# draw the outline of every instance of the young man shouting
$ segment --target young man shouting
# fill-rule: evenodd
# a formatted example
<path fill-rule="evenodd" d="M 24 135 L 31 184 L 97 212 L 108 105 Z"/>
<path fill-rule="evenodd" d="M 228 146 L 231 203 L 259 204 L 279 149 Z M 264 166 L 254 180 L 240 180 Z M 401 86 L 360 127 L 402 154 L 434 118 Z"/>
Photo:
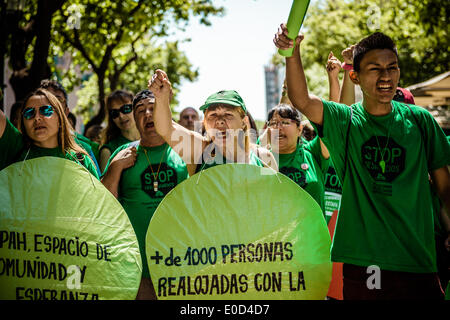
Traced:
<path fill-rule="evenodd" d="M 344 263 L 344 299 L 443 299 L 443 293 L 436 272 L 436 255 L 435 251 L 431 183 L 436 190 L 449 215 L 450 211 L 450 176 L 447 166 L 450 162 L 450 147 L 442 130 L 430 114 L 423 108 L 393 101 L 400 75 L 397 50 L 392 39 L 381 33 L 375 33 L 360 41 L 354 49 L 353 70 L 350 74 L 351 81 L 360 86 L 363 93 L 363 100 L 350 107 L 324 100 L 309 94 L 300 54 L 300 44 L 304 35 L 297 36 L 293 55 L 285 59 L 290 102 L 312 122 L 328 149 L 343 187 L 342 201 L 335 232 L 331 254 L 332 261 Z M 294 41 L 289 39 L 286 26 L 282 24 L 273 41 L 278 48 L 286 49 L 294 47 Z M 378 272 L 379 281 L 370 282 L 373 271 Z"/>

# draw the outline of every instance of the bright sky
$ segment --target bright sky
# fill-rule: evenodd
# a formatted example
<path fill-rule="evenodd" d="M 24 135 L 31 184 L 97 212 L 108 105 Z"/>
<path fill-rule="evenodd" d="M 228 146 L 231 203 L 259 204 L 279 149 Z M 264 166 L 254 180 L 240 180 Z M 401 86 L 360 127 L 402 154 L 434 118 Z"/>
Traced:
<path fill-rule="evenodd" d="M 272 41 L 274 35 L 280 23 L 287 21 L 292 2 L 292 0 L 216 0 L 213 4 L 225 7 L 226 13 L 224 17 L 216 17 L 210 18 L 212 25 L 209 27 L 201 25 L 196 21 L 192 20 L 186 30 L 185 36 L 191 37 L 192 41 L 180 44 L 179 48 L 185 52 L 193 66 L 199 69 L 199 75 L 198 80 L 192 83 L 186 82 L 182 84 L 179 96 L 180 104 L 176 110 L 181 111 L 184 107 L 191 106 L 198 110 L 209 95 L 221 90 L 237 90 L 244 100 L 248 109 L 254 118 L 258 120 L 266 120 L 265 107 L 266 102 L 265 97 L 264 65 L 267 65 L 276 49 Z"/>

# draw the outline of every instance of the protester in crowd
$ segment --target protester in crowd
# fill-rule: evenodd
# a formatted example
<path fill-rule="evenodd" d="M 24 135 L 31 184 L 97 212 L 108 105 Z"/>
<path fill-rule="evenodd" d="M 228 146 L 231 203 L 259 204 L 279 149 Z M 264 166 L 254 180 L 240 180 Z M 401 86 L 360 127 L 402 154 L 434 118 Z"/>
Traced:
<path fill-rule="evenodd" d="M 197 110 L 192 107 L 187 107 L 181 111 L 180 114 L 178 123 L 184 127 L 192 131 L 196 131 L 198 132 L 200 130 L 195 130 L 195 124 L 200 121 L 199 120 L 199 115 L 197 111 Z"/>
<path fill-rule="evenodd" d="M 449 213 L 450 208 L 450 175 L 447 167 L 450 157 L 450 146 L 445 143 L 445 135 L 432 116 L 423 108 L 393 101 L 400 75 L 397 50 L 391 38 L 381 33 L 375 33 L 361 40 L 354 48 L 353 69 L 349 75 L 353 83 L 360 85 L 364 100 L 350 107 L 321 99 L 309 94 L 300 54 L 300 43 L 304 37 L 300 34 L 294 41 L 289 39 L 286 26 L 282 24 L 273 41 L 279 49 L 294 48 L 293 56 L 286 58 L 287 79 L 290 99 L 294 106 L 307 116 L 328 148 L 343 186 L 340 214 L 336 226 L 331 255 L 332 261 L 343 262 L 344 290 L 344 299 L 403 299 L 407 298 L 444 299 L 436 272 L 436 254 L 434 246 L 434 236 L 432 198 L 428 180 L 429 172 L 437 193 Z M 367 284 L 369 266 L 377 266 L 382 285 L 371 289 Z"/>
<path fill-rule="evenodd" d="M 353 104 L 355 99 L 354 86 L 349 77 L 349 69 L 352 70 L 353 51 L 354 45 L 342 51 L 342 55 L 345 61 L 343 65 L 331 51 L 329 55 L 326 68 L 328 74 L 329 86 L 329 101 L 342 102 L 348 105 Z M 333 238 L 342 196 L 342 187 L 340 181 L 330 156 L 329 166 L 325 176 L 325 210 L 326 218 L 330 235 Z M 337 262 L 333 262 L 332 277 L 327 295 L 327 299 L 334 300 L 343 300 L 342 263 Z M 342 90 L 339 81 L 339 72 L 344 68 L 344 76 Z"/>
<path fill-rule="evenodd" d="M 140 136 L 136 126 L 132 111 L 132 104 L 133 96 L 131 93 L 124 90 L 115 90 L 106 98 L 107 120 L 107 125 L 103 133 L 102 144 L 99 151 L 100 157 L 100 169 L 103 172 L 110 157 L 119 146 L 138 140 Z"/>
<path fill-rule="evenodd" d="M 99 150 L 101 143 L 103 127 L 99 125 L 94 124 L 87 129 L 85 135 L 91 142 L 92 140 L 92 144 L 91 144 L 93 152 L 96 158 L 98 159 L 100 158 L 99 151 Z"/>
<path fill-rule="evenodd" d="M 102 143 L 101 142 L 101 135 L 103 128 L 101 125 L 92 125 L 86 132 L 86 137 L 92 141 L 97 143 L 98 144 Z"/>
<path fill-rule="evenodd" d="M 331 51 L 329 55 L 326 68 L 329 82 L 329 101 L 340 102 L 351 106 L 355 101 L 355 86 L 348 76 L 351 69 L 352 71 L 354 44 L 341 52 L 345 62 L 343 64 Z M 329 222 L 333 212 L 339 210 L 342 193 L 342 187 L 336 172 L 331 157 L 330 160 L 328 170 L 326 173 L 325 184 L 325 196 L 327 223 Z M 339 72 L 344 68 L 344 75 L 342 89 L 339 83 Z"/>
<path fill-rule="evenodd" d="M 256 153 L 251 149 L 245 103 L 238 93 L 232 90 L 226 91 L 220 91 L 208 97 L 205 103 L 200 109 L 204 114 L 204 124 L 207 136 L 206 137 L 185 128 L 173 121 L 170 108 L 171 84 L 165 72 L 161 70 L 156 70 L 155 74 L 149 82 L 149 87 L 156 97 L 156 102 L 154 115 L 156 130 L 173 149 L 178 152 L 186 163 L 190 175 L 218 164 L 231 163 L 247 163 L 263 167 L 267 166 L 276 169 L 276 164 L 275 160 L 268 150 L 263 148 L 257 148 Z"/>
<path fill-rule="evenodd" d="M 64 112 L 67 118 L 69 116 L 70 112 L 68 105 L 68 96 L 66 91 L 62 85 L 58 82 L 54 80 L 45 79 L 40 82 L 40 88 L 46 89 L 54 95 L 60 102 L 63 108 Z M 75 127 L 71 125 L 70 131 L 74 136 L 75 142 L 79 145 L 86 151 L 93 161 L 97 170 L 98 175 L 100 175 L 100 171 L 97 160 L 92 148 L 93 143 L 88 139 L 82 135 L 75 131 Z"/>
<path fill-rule="evenodd" d="M 17 128 L 21 116 L 20 111 L 22 107 L 23 103 L 22 101 L 16 101 L 11 107 L 10 111 L 10 115 L 9 119 L 12 124 Z"/>
<path fill-rule="evenodd" d="M 306 142 L 311 141 L 316 138 L 317 135 L 309 121 L 307 119 L 302 121 L 301 123 L 303 127 L 302 134 L 302 139 Z"/>
<path fill-rule="evenodd" d="M 155 130 L 154 117 L 155 98 L 152 92 L 148 90 L 143 90 L 136 95 L 132 102 L 133 115 L 141 139 L 118 147 L 111 156 L 107 164 L 101 181 L 109 191 L 119 200 L 127 214 L 134 229 L 138 240 L 143 266 L 142 278 L 137 299 L 157 299 L 150 277 L 147 261 L 145 241 L 150 220 L 158 205 L 169 191 L 188 177 L 186 165 L 180 157 L 164 140 Z"/>
<path fill-rule="evenodd" d="M 450 254 L 446 247 L 447 242 L 450 246 L 450 241 L 447 240 L 450 230 L 450 220 L 447 216 L 437 193 L 430 180 L 430 185 L 433 205 L 436 252 L 436 262 L 438 274 L 441 283 L 441 287 L 445 289 L 450 277 Z M 355 101 L 355 85 L 348 76 L 353 69 L 353 53 L 354 45 L 342 52 L 345 61 L 344 65 L 345 75 L 342 88 L 340 95 L 341 102 L 351 106 Z M 397 87 L 393 100 L 403 103 L 410 104 L 415 104 L 414 97 L 410 91 L 401 87 Z M 330 164 L 330 169 L 332 168 L 332 164 Z M 333 178 L 327 176 L 327 178 Z"/>
<path fill-rule="evenodd" d="M 49 91 L 42 89 L 37 89 L 25 98 L 21 111 L 21 117 L 19 118 L 18 129 L 13 126 L 11 122 L 7 119 L 2 111 L 0 111 L 0 151 L 0 170 L 15 162 L 46 156 L 65 158 L 75 162 L 83 166 L 93 175 L 98 178 L 97 172 L 94 164 L 86 151 L 76 144 L 70 131 L 70 125 L 65 114 L 62 106 L 58 99 Z"/>
<path fill-rule="evenodd" d="M 278 162 L 279 171 L 289 177 L 314 198 L 324 213 L 324 183 L 325 177 L 324 173 L 328 167 L 328 161 L 329 155 L 325 147 L 324 154 L 322 154 L 320 139 L 316 138 L 308 143 L 304 143 L 302 139 L 302 133 L 303 127 L 301 123 L 301 114 L 291 106 L 286 104 L 280 104 L 269 111 L 267 120 L 268 128 L 264 134 L 268 135 L 269 139 L 261 138 L 262 146 L 266 147 L 265 142 L 273 141 L 269 148 L 274 154 Z"/>

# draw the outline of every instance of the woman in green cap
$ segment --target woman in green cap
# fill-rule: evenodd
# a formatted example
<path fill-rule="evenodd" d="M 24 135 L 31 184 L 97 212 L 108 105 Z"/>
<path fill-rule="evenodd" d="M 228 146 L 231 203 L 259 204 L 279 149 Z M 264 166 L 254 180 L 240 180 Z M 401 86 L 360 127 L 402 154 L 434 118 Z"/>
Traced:
<path fill-rule="evenodd" d="M 156 100 L 154 114 L 156 130 L 165 140 L 185 161 L 190 176 L 215 165 L 229 163 L 246 163 L 277 170 L 276 162 L 272 154 L 265 148 L 257 148 L 254 152 L 250 146 L 249 128 L 250 128 L 245 105 L 243 100 L 235 90 L 220 91 L 208 97 L 205 104 L 199 109 L 205 113 L 203 123 L 205 127 L 206 137 L 185 128 L 173 121 L 171 111 L 169 106 L 172 93 L 171 84 L 165 72 L 157 69 L 149 83 L 149 89 L 155 94 Z"/>

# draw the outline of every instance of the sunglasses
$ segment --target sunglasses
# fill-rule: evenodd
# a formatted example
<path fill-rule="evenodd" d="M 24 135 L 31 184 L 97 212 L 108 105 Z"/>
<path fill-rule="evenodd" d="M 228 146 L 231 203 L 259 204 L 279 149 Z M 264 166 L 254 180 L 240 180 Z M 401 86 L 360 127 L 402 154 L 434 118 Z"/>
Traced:
<path fill-rule="evenodd" d="M 129 114 L 132 110 L 132 104 L 126 104 L 117 109 L 113 109 L 109 111 L 109 114 L 112 119 L 117 119 L 115 118 L 119 117 L 120 113 L 125 114 Z"/>
<path fill-rule="evenodd" d="M 43 116 L 48 118 L 52 116 L 54 112 L 54 110 L 52 106 L 49 105 L 39 106 L 39 113 Z M 35 117 L 36 113 L 36 108 L 30 107 L 28 107 L 24 109 L 22 113 L 24 118 L 27 120 L 29 120 Z"/>

